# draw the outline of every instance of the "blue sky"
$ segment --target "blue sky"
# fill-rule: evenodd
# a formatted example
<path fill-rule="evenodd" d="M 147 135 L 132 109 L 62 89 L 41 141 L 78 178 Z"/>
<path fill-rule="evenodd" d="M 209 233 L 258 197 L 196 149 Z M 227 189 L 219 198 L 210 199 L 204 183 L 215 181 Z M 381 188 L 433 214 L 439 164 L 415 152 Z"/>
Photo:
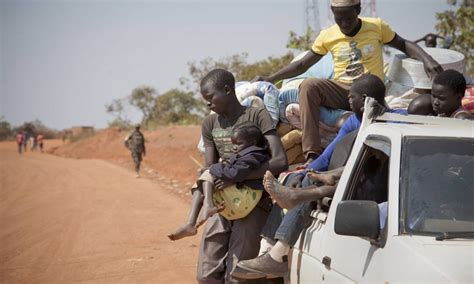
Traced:
<path fill-rule="evenodd" d="M 285 53 L 289 30 L 302 34 L 305 30 L 304 4 L 303 0 L 285 1 L 262 0 L 258 1 L 100 1 L 49 1 L 0 0 L 0 115 L 14 125 L 19 125 L 25 121 L 39 119 L 48 126 L 59 129 L 79 125 L 90 125 L 100 128 L 106 126 L 113 118 L 105 112 L 105 104 L 130 94 L 136 86 L 150 85 L 162 93 L 179 85 L 179 77 L 188 76 L 187 62 L 201 60 L 207 57 L 219 58 L 247 51 L 250 61 Z M 385 20 L 403 37 L 414 40 L 429 32 L 434 32 L 435 13 L 449 8 L 445 0 L 377 0 L 377 15 Z M 327 4 L 321 3 L 321 25 L 327 24 Z M 137 115 L 131 114 L 131 119 L 137 119 Z"/>

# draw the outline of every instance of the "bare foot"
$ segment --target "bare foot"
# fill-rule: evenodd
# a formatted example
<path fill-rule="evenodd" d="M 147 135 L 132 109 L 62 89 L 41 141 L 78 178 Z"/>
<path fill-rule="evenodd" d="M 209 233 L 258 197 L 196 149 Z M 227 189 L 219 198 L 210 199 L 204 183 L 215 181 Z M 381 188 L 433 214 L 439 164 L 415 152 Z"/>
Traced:
<path fill-rule="evenodd" d="M 202 208 L 196 225 L 195 228 L 197 228 L 202 225 L 211 217 L 215 214 L 222 211 L 225 207 L 224 202 L 223 202 L 217 206 L 212 206 L 212 207 L 205 205 Z"/>
<path fill-rule="evenodd" d="M 294 189 L 280 184 L 276 178 L 272 174 L 270 171 L 266 171 L 263 179 L 264 189 L 269 193 L 273 200 L 278 203 L 279 206 L 283 208 L 290 209 L 298 205 L 300 203 L 294 199 L 295 195 Z"/>
<path fill-rule="evenodd" d="M 173 241 L 178 240 L 185 237 L 192 236 L 197 234 L 197 229 L 193 224 L 187 223 L 189 224 L 186 224 L 177 229 L 174 233 L 168 235 L 168 238 Z"/>
<path fill-rule="evenodd" d="M 328 172 L 310 172 L 306 175 L 313 181 L 317 181 L 321 182 L 326 185 L 334 185 L 339 181 L 340 177 L 340 175 L 336 175 L 332 173 Z"/>

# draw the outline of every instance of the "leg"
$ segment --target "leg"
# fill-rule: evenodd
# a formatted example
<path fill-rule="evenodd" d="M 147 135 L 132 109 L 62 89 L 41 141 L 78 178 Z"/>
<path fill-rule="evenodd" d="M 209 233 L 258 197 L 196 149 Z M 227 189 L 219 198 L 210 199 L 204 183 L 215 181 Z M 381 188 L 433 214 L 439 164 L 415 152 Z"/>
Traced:
<path fill-rule="evenodd" d="M 273 278 L 280 277 L 286 278 L 288 275 L 288 264 L 287 257 L 291 247 L 295 244 L 301 232 L 309 222 L 309 214 L 313 208 L 313 205 L 310 201 L 302 204 L 287 212 L 275 233 L 275 238 L 277 242 L 269 252 L 256 258 L 239 262 L 234 274 L 243 279 L 253 279 L 261 277 Z M 294 190 L 298 192 L 303 190 Z"/>
<path fill-rule="evenodd" d="M 141 153 L 140 153 L 136 151 L 132 150 L 131 154 L 134 162 L 134 167 L 137 177 L 139 177 L 140 164 L 141 160 Z"/>
<path fill-rule="evenodd" d="M 284 216 L 282 208 L 276 203 L 272 205 L 272 207 L 268 217 L 264 226 L 261 233 L 262 237 L 266 238 L 270 240 L 273 240 L 276 232 L 282 221 Z"/>
<path fill-rule="evenodd" d="M 230 221 L 228 221 L 220 215 L 216 214 L 210 218 L 206 223 L 200 244 L 197 267 L 197 282 L 203 284 L 225 284 L 225 279 L 226 267 L 225 263 L 228 256 L 228 248 L 231 231 Z"/>
<path fill-rule="evenodd" d="M 333 195 L 335 190 L 335 186 L 320 186 L 322 187 L 312 186 L 304 187 L 301 189 L 296 189 L 292 188 L 279 184 L 277 180 L 273 176 L 270 171 L 266 171 L 264 178 L 264 188 L 277 203 L 283 208 L 292 209 L 296 207 L 305 202 L 309 202 L 318 200 L 324 197 Z"/>
<path fill-rule="evenodd" d="M 300 112 L 301 124 L 303 131 L 303 137 L 302 142 L 303 146 L 303 150 L 307 159 L 312 155 L 317 154 L 321 152 L 321 141 L 319 133 L 320 109 L 321 106 L 338 109 L 350 109 L 347 96 L 350 88 L 350 86 L 325 79 L 320 79 L 313 78 L 304 80 L 300 86 Z"/>
<path fill-rule="evenodd" d="M 221 204 L 217 206 L 214 205 L 212 198 L 212 196 L 214 188 L 214 184 L 208 181 L 202 181 L 202 185 L 204 194 L 204 202 L 200 212 L 196 226 L 197 227 L 198 227 L 205 223 L 210 217 L 219 212 L 223 210 L 225 205 Z"/>
<path fill-rule="evenodd" d="M 229 241 L 229 247 L 228 256 L 226 260 L 226 283 L 243 283 L 230 276 L 232 269 L 236 264 L 234 260 L 251 259 L 257 257 L 259 250 L 259 246 L 261 237 L 260 234 L 269 214 L 266 210 L 257 205 L 255 208 L 247 217 L 233 221 L 232 230 Z M 267 198 L 269 197 L 263 195 L 262 199 Z"/>
<path fill-rule="evenodd" d="M 198 189 L 194 189 L 192 196 L 192 203 L 190 211 L 188 215 L 187 222 L 176 230 L 174 233 L 168 235 L 169 239 L 174 241 L 188 236 L 192 236 L 197 234 L 196 221 L 198 217 L 202 205 L 203 199 L 203 193 Z"/>
<path fill-rule="evenodd" d="M 139 152 L 139 151 L 135 154 L 137 155 L 137 158 L 136 169 L 138 175 L 140 171 L 140 167 L 142 159 L 142 152 Z"/>
<path fill-rule="evenodd" d="M 313 181 L 314 182 L 320 182 L 326 185 L 336 185 L 336 184 L 339 180 L 342 174 L 344 167 L 340 167 L 338 168 L 330 171 L 320 172 L 310 172 L 307 174 L 309 179 Z"/>

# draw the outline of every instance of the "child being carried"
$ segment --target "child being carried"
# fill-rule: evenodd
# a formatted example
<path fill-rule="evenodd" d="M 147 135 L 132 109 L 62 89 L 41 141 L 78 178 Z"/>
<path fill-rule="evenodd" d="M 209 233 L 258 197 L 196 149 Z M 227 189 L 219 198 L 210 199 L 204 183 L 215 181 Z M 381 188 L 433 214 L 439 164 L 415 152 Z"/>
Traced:
<path fill-rule="evenodd" d="M 270 155 L 265 137 L 256 125 L 249 123 L 243 123 L 234 127 L 231 139 L 233 153 L 230 158 L 229 163 L 220 162 L 212 165 L 201 174 L 196 183 L 192 188 L 193 194 L 193 202 L 188 217 L 188 222 L 169 235 L 170 240 L 177 240 L 189 236 L 196 235 L 198 227 L 205 223 L 207 219 L 217 213 L 229 220 L 234 220 L 246 217 L 255 207 L 258 203 L 263 193 L 262 180 L 248 180 L 247 178 L 252 171 L 259 168 L 264 163 L 270 159 Z"/>

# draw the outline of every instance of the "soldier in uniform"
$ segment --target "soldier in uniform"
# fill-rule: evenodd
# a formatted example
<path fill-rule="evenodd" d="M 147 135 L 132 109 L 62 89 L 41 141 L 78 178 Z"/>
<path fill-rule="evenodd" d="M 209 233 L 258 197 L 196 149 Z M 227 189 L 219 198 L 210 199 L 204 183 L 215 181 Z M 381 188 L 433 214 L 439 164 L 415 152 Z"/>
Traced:
<path fill-rule="evenodd" d="M 125 139 L 125 145 L 131 152 L 132 157 L 135 165 L 136 177 L 140 177 L 139 171 L 140 169 L 140 164 L 142 160 L 142 155 L 144 156 L 146 155 L 144 135 L 140 132 L 140 125 L 136 125 L 135 130 L 128 135 Z"/>

